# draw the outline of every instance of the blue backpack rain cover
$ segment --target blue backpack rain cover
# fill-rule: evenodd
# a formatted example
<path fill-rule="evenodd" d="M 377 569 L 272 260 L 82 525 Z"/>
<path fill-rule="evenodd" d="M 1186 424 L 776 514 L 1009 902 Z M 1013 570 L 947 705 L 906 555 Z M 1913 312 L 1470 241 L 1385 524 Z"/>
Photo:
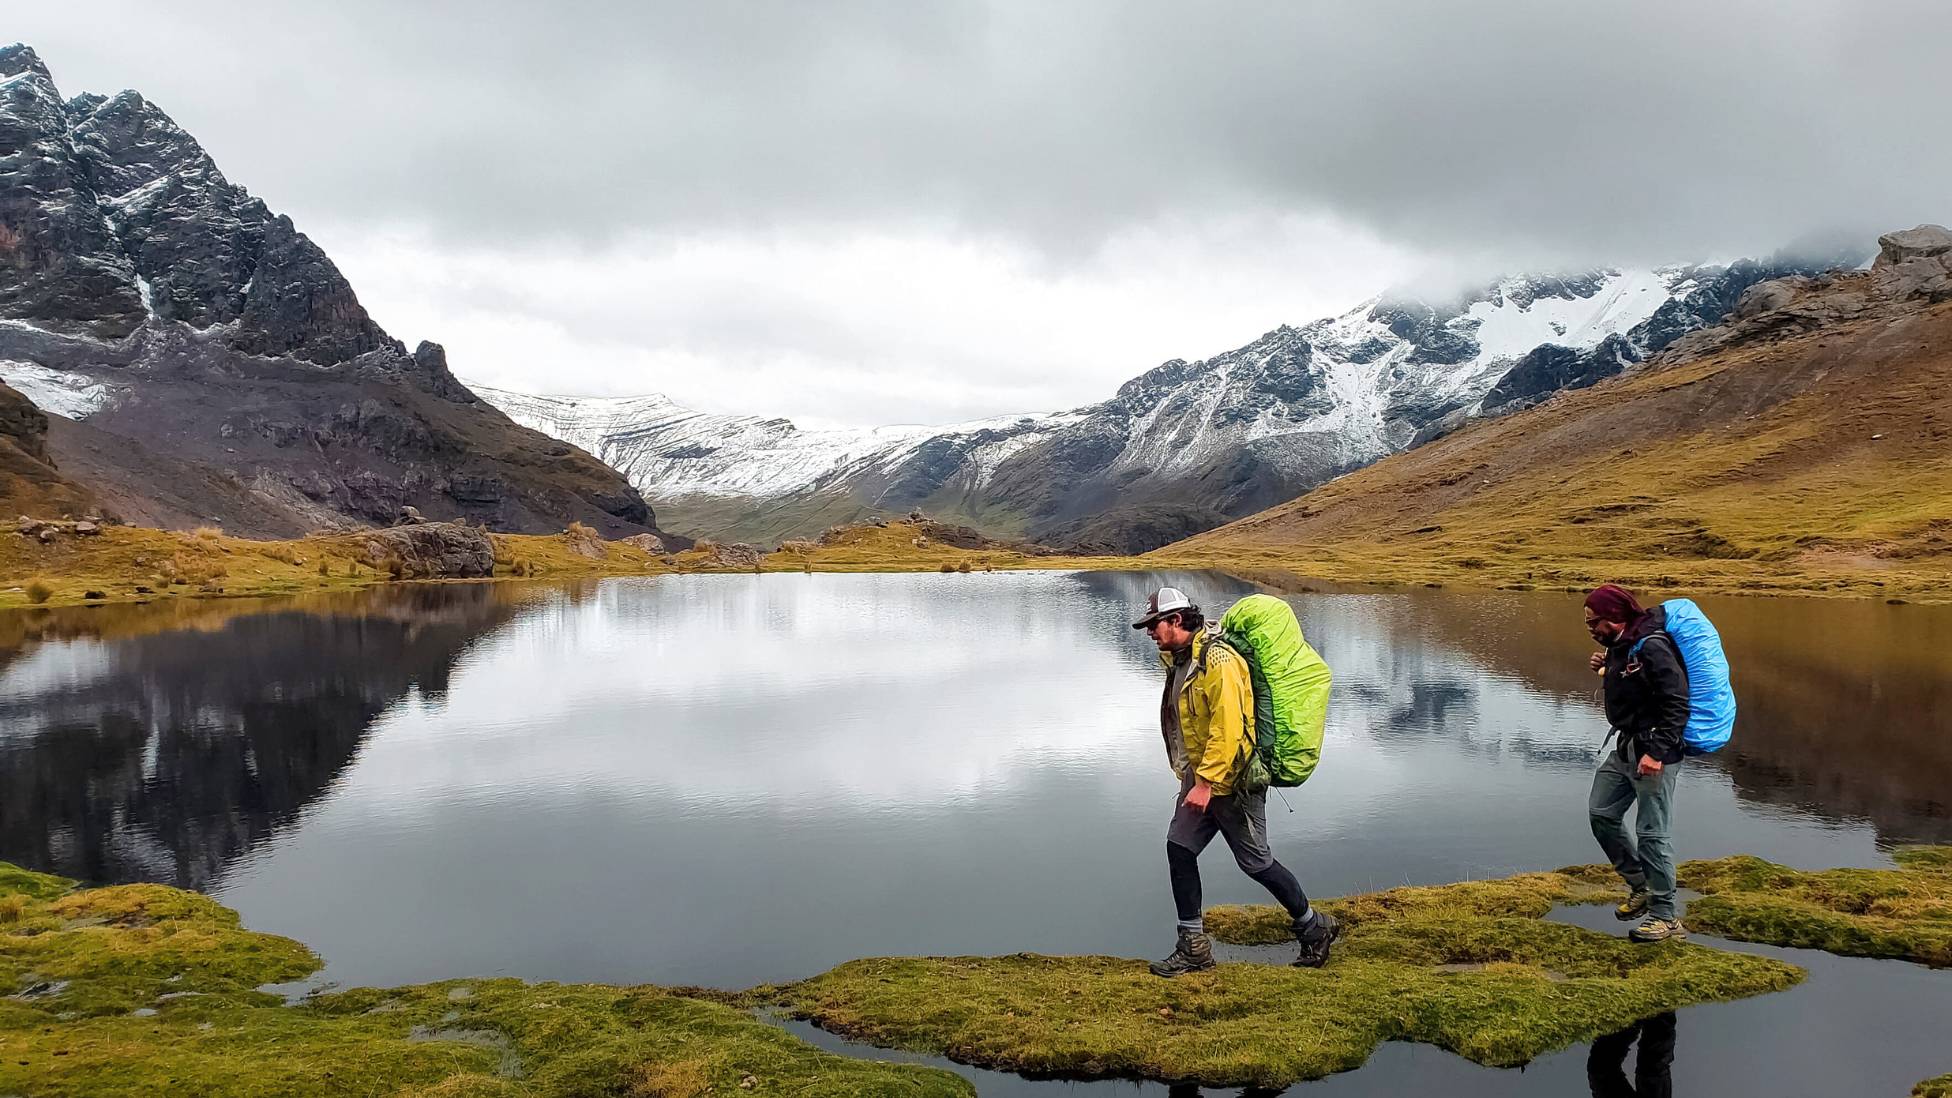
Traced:
<path fill-rule="evenodd" d="M 1682 598 L 1665 601 L 1665 633 L 1671 638 L 1682 660 L 1689 685 L 1690 712 L 1684 735 L 1685 753 L 1696 756 L 1717 751 L 1729 741 L 1738 709 L 1730 678 L 1730 668 L 1717 630 L 1693 600 Z M 1631 654 L 1635 656 L 1644 640 L 1636 643 Z"/>

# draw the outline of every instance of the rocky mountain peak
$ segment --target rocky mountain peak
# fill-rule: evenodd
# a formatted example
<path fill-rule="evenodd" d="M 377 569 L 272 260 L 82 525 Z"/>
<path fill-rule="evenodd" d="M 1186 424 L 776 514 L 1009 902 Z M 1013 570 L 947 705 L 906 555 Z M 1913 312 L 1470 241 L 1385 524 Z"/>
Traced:
<path fill-rule="evenodd" d="M 162 109 L 135 91 L 61 99 L 44 67 L 27 47 L 10 47 L 0 55 L 20 75 L 0 87 L 0 225 L 0 249 L 17 257 L 0 268 L 0 314 L 58 330 L 115 340 L 127 336 L 151 317 L 206 330 L 226 325 L 229 344 L 252 355 L 288 355 L 321 365 L 337 365 L 380 348 L 401 349 L 370 319 L 338 269 L 308 237 L 224 176 L 206 150 Z"/>
<path fill-rule="evenodd" d="M 436 518 L 462 515 L 493 528 L 548 531 L 581 520 L 608 534 L 636 534 L 656 521 L 639 492 L 586 454 L 518 426 L 476 400 L 449 372 L 443 350 L 430 342 L 411 355 L 372 321 L 336 265 L 290 221 L 226 178 L 200 143 L 158 106 L 135 91 L 63 99 L 44 66 L 25 46 L 0 53 L 0 191 L 0 376 L 45 405 L 45 453 L 138 522 L 181 525 L 218 521 L 237 532 L 284 535 L 344 521 L 389 523 L 408 505 Z M 36 435 L 15 431 L 20 462 L 47 465 L 26 482 L 0 477 L 0 498 L 53 499 L 56 473 L 33 452 Z M 33 426 L 24 410 L 10 419 Z"/>
<path fill-rule="evenodd" d="M 50 72 L 33 49 L 21 43 L 0 46 L 0 78 L 11 78 L 31 73 L 51 83 L 52 79 Z"/>
<path fill-rule="evenodd" d="M 168 115 L 136 91 L 124 91 L 112 97 L 78 97 L 67 105 L 77 150 L 89 158 L 98 191 L 106 202 L 126 201 L 131 192 L 165 179 L 200 179 L 225 188 L 231 187 L 203 148 Z"/>

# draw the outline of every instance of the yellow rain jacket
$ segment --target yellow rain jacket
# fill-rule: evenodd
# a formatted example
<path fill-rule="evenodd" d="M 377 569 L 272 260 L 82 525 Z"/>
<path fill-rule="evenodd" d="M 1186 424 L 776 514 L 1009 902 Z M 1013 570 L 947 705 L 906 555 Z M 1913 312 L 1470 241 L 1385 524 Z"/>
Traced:
<path fill-rule="evenodd" d="M 1254 744 L 1254 710 L 1250 672 L 1244 660 L 1228 646 L 1215 642 L 1213 632 L 1197 632 L 1183 664 L 1167 651 L 1159 654 L 1167 673 L 1161 708 L 1162 729 L 1172 770 L 1184 781 L 1190 773 L 1206 780 L 1216 795 L 1228 795 L 1246 766 Z"/>

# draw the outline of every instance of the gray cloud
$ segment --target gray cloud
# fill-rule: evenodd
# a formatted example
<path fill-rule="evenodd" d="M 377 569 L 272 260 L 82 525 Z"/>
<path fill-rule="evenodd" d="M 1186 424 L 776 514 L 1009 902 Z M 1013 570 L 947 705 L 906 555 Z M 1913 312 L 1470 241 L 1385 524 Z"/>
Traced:
<path fill-rule="evenodd" d="M 172 4 L 101 0 L 81 12 L 50 4 L 9 14 L 10 31 L 39 48 L 68 93 L 136 86 L 202 138 L 233 177 L 302 219 L 407 223 L 474 247 L 544 239 L 594 245 L 641 232 L 654 242 L 697 233 L 759 234 L 851 225 L 1008 240 L 1063 265 L 1130 227 L 1218 212 L 1327 213 L 1405 247 L 1494 264 L 1666 259 L 1760 251 L 1817 228 L 1879 229 L 1947 216 L 1952 144 L 1942 138 L 1952 72 L 1952 6 L 1937 0 L 1692 0 L 1379 3 L 730 3 L 718 4 L 470 3 Z"/>

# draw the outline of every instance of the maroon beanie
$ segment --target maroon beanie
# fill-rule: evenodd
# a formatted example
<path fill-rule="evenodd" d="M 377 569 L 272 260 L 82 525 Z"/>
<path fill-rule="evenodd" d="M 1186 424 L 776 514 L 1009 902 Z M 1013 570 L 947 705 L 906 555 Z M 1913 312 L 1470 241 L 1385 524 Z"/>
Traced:
<path fill-rule="evenodd" d="M 1604 584 L 1593 590 L 1585 599 L 1585 604 L 1599 619 L 1624 625 L 1631 625 L 1646 613 L 1630 591 L 1613 584 Z"/>

